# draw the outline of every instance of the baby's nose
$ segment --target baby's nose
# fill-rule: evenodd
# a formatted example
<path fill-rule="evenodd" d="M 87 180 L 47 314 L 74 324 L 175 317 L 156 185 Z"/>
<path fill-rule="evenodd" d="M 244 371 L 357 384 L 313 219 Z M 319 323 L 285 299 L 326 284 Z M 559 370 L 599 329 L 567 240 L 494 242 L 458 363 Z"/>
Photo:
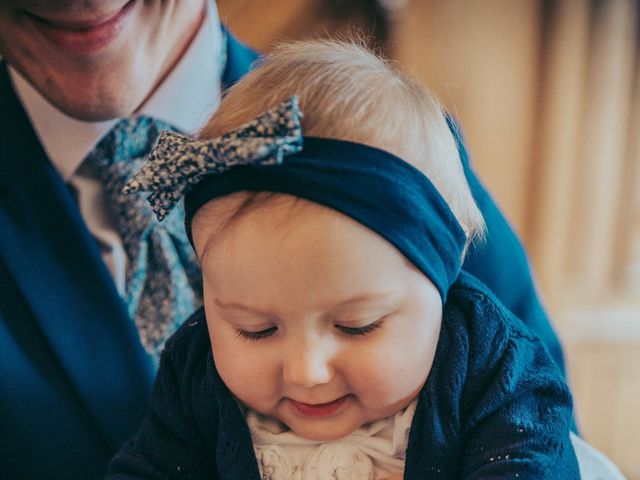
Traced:
<path fill-rule="evenodd" d="M 334 375 L 334 368 L 333 364 L 335 355 L 335 349 L 330 342 L 305 342 L 305 344 L 292 346 L 284 352 L 283 367 L 283 381 L 287 384 L 309 388 L 317 385 L 329 383 Z"/>

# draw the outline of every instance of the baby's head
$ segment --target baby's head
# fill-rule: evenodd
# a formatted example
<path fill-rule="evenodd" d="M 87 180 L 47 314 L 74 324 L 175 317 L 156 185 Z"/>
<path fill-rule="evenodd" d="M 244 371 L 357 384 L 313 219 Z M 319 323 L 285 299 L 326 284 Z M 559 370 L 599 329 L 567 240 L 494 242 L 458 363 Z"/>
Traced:
<path fill-rule="evenodd" d="M 440 329 L 444 298 L 458 271 L 468 240 L 482 231 L 483 223 L 466 184 L 453 138 L 436 100 L 414 81 L 392 70 L 387 64 L 355 45 L 324 42 L 305 42 L 279 48 L 229 92 L 200 136 L 204 142 L 232 131 L 297 94 L 301 111 L 303 140 L 297 137 L 297 107 L 295 97 L 270 119 L 289 129 L 288 149 L 302 151 L 284 157 L 284 164 L 246 167 L 231 166 L 226 173 L 207 175 L 186 196 L 187 227 L 202 266 L 205 310 L 216 368 L 225 384 L 244 405 L 260 413 L 278 419 L 303 438 L 325 441 L 344 437 L 362 425 L 395 414 L 416 398 L 431 369 Z M 218 155 L 224 148 L 223 162 L 236 162 L 237 157 L 258 156 L 266 147 L 230 135 L 217 148 Z M 268 128 L 262 121 L 254 125 L 251 136 L 262 136 Z M 198 162 L 186 159 L 188 170 Z"/>
<path fill-rule="evenodd" d="M 483 233 L 484 221 L 473 199 L 464 175 L 455 140 L 449 128 L 438 100 L 415 79 L 398 71 L 388 62 L 354 43 L 325 41 L 304 41 L 284 44 L 262 59 L 261 63 L 227 94 L 213 117 L 199 134 L 203 138 L 214 138 L 253 119 L 293 95 L 297 96 L 303 113 L 302 126 L 304 135 L 352 141 L 376 147 L 394 154 L 411 164 L 427 176 L 445 200 L 465 232 L 469 242 Z"/>

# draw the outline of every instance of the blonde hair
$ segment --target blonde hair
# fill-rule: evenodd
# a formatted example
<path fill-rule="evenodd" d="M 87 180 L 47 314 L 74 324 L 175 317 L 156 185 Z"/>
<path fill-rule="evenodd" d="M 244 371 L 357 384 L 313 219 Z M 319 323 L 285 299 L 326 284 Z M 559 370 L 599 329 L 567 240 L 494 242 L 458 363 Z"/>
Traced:
<path fill-rule="evenodd" d="M 394 154 L 416 167 L 427 176 L 447 203 L 466 233 L 468 242 L 484 232 L 484 220 L 474 201 L 464 174 L 455 141 L 438 101 L 416 80 L 398 71 L 362 46 L 352 42 L 315 40 L 289 43 L 278 46 L 261 60 L 256 68 L 249 73 L 225 95 L 218 109 L 200 133 L 200 138 L 213 138 L 241 125 L 293 95 L 297 95 L 303 116 L 302 126 L 304 135 L 354 141 L 382 149 Z"/>

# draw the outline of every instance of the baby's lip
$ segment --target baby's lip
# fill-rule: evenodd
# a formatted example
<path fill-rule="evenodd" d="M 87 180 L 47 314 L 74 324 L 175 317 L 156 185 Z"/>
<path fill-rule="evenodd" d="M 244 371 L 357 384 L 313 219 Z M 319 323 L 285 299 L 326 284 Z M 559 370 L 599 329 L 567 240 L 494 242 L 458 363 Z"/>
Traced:
<path fill-rule="evenodd" d="M 297 401 L 292 399 L 288 399 L 295 410 L 305 416 L 310 417 L 320 417 L 329 416 L 336 413 L 348 399 L 348 395 L 345 395 L 334 400 L 324 403 L 308 403 Z"/>

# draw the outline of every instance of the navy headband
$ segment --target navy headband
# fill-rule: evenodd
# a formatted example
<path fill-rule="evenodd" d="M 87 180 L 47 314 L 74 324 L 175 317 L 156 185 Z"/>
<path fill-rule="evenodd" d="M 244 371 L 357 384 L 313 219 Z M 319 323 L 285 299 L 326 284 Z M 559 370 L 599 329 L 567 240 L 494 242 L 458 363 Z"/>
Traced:
<path fill-rule="evenodd" d="M 350 217 L 377 233 L 391 243 L 436 285 L 444 301 L 448 290 L 458 274 L 466 240 L 466 236 L 447 204 L 426 176 L 409 164 L 389 153 L 366 145 L 331 139 L 304 137 L 302 151 L 286 157 L 281 165 L 265 166 L 240 166 L 218 175 L 209 175 L 191 189 L 185 198 L 185 208 L 187 232 L 190 237 L 192 218 L 198 209 L 211 200 L 241 191 L 266 191 L 292 195 L 329 207 Z"/>
<path fill-rule="evenodd" d="M 170 208 L 178 200 L 175 191 L 185 192 L 185 218 L 187 233 L 191 240 L 191 221 L 198 209 L 210 201 L 239 191 L 272 192 L 293 195 L 328 207 L 348 216 L 385 238 L 434 283 L 444 302 L 449 288 L 458 275 L 466 242 L 466 235 L 446 202 L 426 176 L 414 167 L 396 156 L 380 149 L 353 142 L 331 139 L 301 136 L 291 132 L 291 117 L 278 123 L 278 127 L 289 126 L 289 141 L 283 152 L 265 151 L 262 144 L 257 148 L 265 154 L 249 162 L 238 162 L 238 138 L 244 143 L 247 132 L 233 139 L 236 145 L 227 157 L 233 157 L 232 164 L 227 160 L 224 169 L 217 164 L 193 179 L 193 170 L 201 164 L 194 149 L 191 155 L 181 154 L 182 159 L 189 158 L 189 168 L 166 165 L 168 150 L 161 139 L 157 148 L 164 148 L 156 158 L 156 162 L 163 161 L 163 173 L 157 168 L 142 171 L 130 182 L 129 191 L 151 190 L 150 202 L 159 217 L 166 215 L 166 207 Z M 156 186 L 169 169 L 173 175 L 179 175 L 181 170 L 188 170 L 189 179 L 178 186 Z M 191 140 L 201 150 L 205 142 Z M 220 156 L 220 144 L 216 143 L 216 155 Z M 288 113 L 292 107 L 290 102 L 285 109 Z M 175 141 L 169 147 L 175 148 Z M 241 156 L 246 156 L 244 148 Z M 217 138 L 214 143 L 223 141 Z"/>

